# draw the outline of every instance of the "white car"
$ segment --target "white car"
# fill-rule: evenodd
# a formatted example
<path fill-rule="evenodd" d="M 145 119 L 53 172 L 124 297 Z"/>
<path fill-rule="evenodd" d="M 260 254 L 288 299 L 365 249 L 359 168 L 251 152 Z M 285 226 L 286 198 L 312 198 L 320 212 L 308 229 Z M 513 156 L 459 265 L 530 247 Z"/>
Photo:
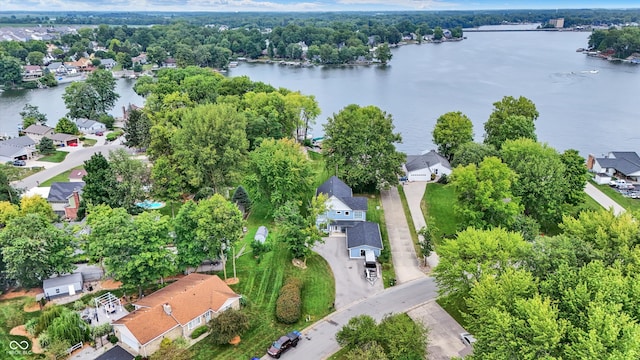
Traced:
<path fill-rule="evenodd" d="M 476 340 L 474 336 L 472 334 L 464 332 L 466 333 L 460 333 L 460 337 L 462 341 L 465 345 L 471 345 L 476 342 Z"/>

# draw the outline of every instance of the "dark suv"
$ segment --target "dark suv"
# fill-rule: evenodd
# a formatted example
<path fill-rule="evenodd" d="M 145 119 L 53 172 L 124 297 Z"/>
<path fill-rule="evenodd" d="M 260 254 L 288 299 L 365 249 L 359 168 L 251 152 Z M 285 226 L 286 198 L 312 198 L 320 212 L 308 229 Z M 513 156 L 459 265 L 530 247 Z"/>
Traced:
<path fill-rule="evenodd" d="M 301 338 L 301 333 L 295 330 L 281 337 L 273 343 L 267 352 L 270 356 L 277 359 L 287 350 L 291 347 L 296 347 L 298 343 Z"/>

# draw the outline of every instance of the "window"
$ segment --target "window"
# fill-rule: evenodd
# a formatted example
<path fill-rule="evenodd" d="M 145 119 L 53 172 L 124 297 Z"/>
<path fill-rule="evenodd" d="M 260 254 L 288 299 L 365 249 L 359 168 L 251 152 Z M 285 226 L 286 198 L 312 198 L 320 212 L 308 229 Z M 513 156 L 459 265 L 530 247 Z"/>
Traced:
<path fill-rule="evenodd" d="M 336 214 L 340 214 L 343 212 L 340 211 L 336 211 Z"/>
<path fill-rule="evenodd" d="M 349 211 L 345 211 L 345 215 L 347 216 L 351 213 Z"/>
<path fill-rule="evenodd" d="M 192 321 L 188 323 L 188 329 L 191 330 L 192 330 L 201 324 L 201 317 L 199 316 L 193 320 Z"/>
<path fill-rule="evenodd" d="M 363 213 L 364 215 L 363 211 L 354 211 L 354 218 L 357 219 L 364 219 Z"/>
<path fill-rule="evenodd" d="M 360 256 L 364 257 L 365 255 L 365 251 L 366 250 L 362 249 L 360 251 Z"/>
<path fill-rule="evenodd" d="M 207 311 L 207 313 L 205 315 L 205 319 L 208 323 L 211 319 L 212 312 L 211 311 Z"/>
<path fill-rule="evenodd" d="M 438 174 L 438 170 L 436 167 L 435 172 L 436 176 Z"/>
<path fill-rule="evenodd" d="M 58 288 L 56 288 L 56 292 L 55 290 L 56 294 L 58 294 L 60 293 L 60 289 Z"/>

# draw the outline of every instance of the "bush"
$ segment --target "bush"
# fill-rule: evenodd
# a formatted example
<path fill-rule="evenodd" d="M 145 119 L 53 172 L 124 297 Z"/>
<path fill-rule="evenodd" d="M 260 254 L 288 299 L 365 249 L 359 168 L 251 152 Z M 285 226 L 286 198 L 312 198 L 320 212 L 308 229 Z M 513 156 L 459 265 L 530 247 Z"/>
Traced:
<path fill-rule="evenodd" d="M 301 302 L 301 281 L 296 278 L 290 278 L 281 289 L 276 303 L 276 317 L 278 321 L 287 324 L 292 324 L 297 322 L 300 318 L 302 309 Z"/>
<path fill-rule="evenodd" d="M 91 334 L 93 338 L 100 337 L 101 337 L 108 334 L 112 331 L 112 325 L 108 323 L 105 323 L 94 327 L 92 327 L 91 332 L 93 334 Z"/>
<path fill-rule="evenodd" d="M 251 244 L 252 252 L 254 256 L 255 257 L 260 258 L 261 255 L 270 251 L 271 249 L 269 245 L 265 243 L 263 243 L 257 240 L 253 240 Z"/>
<path fill-rule="evenodd" d="M 76 311 L 80 311 L 85 309 L 86 308 L 86 304 L 84 304 L 84 302 L 80 300 L 73 302 L 73 309 Z"/>
<path fill-rule="evenodd" d="M 28 333 L 33 336 L 35 336 L 36 332 L 36 328 L 38 321 L 38 319 L 37 318 L 33 318 L 29 320 L 28 320 L 26 324 L 25 323 L 25 328 Z"/>
<path fill-rule="evenodd" d="M 112 344 L 116 344 L 119 340 L 118 340 L 117 336 L 114 335 L 114 334 L 110 334 L 112 335 L 109 335 L 108 339 Z"/>
<path fill-rule="evenodd" d="M 16 306 L 11 306 L 11 310 L 7 311 L 7 314 L 5 320 L 6 326 L 10 329 L 20 325 L 24 324 L 24 316 L 22 311 Z"/>
<path fill-rule="evenodd" d="M 221 313 L 220 315 L 212 319 L 209 325 L 211 332 L 210 338 L 214 343 L 219 345 L 226 344 L 236 336 L 240 335 L 245 331 L 249 329 L 250 325 L 249 317 L 241 311 L 231 309 Z"/>
<path fill-rule="evenodd" d="M 208 326 L 204 325 L 197 328 L 192 332 L 190 336 L 192 339 L 196 339 L 197 338 L 208 331 Z"/>
<path fill-rule="evenodd" d="M 38 319 L 38 322 L 35 329 L 35 334 L 38 335 L 47 329 L 54 320 L 61 315 L 65 308 L 55 305 L 50 307 L 43 312 Z"/>
<path fill-rule="evenodd" d="M 437 183 L 441 184 L 445 184 L 445 185 L 449 183 L 449 178 L 447 174 L 442 174 L 440 178 L 438 179 Z"/>
<path fill-rule="evenodd" d="M 390 251 L 386 246 L 380 253 L 380 254 L 377 259 L 379 263 L 384 264 L 389 263 L 390 257 Z"/>

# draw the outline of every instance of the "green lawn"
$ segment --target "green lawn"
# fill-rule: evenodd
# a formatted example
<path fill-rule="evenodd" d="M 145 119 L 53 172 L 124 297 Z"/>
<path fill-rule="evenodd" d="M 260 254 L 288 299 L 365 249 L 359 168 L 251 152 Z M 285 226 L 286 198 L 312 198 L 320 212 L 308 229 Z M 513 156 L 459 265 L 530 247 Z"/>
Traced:
<path fill-rule="evenodd" d="M 384 211 L 381 202 L 380 194 L 368 194 L 368 209 L 366 215 L 366 220 L 369 221 L 379 223 L 383 244 L 384 252 L 388 252 L 389 260 L 382 264 L 382 272 L 383 284 L 385 288 L 391 286 L 391 280 L 395 278 L 395 274 L 390 247 L 384 215 Z"/>
<path fill-rule="evenodd" d="M 68 152 L 60 151 L 56 151 L 56 152 L 50 155 L 45 156 L 39 159 L 39 161 L 41 161 L 59 163 L 63 161 L 69 153 Z"/>
<path fill-rule="evenodd" d="M 455 194 L 453 187 L 435 183 L 428 183 L 426 189 L 421 207 L 426 221 L 428 225 L 435 225 L 438 231 L 436 239 L 436 244 L 440 242 L 443 236 L 449 236 L 453 235 L 457 232 L 458 220 L 454 212 Z"/>
<path fill-rule="evenodd" d="M 24 312 L 23 308 L 26 302 L 33 301 L 34 298 L 22 297 L 0 301 L 0 354 L 3 354 L 2 359 L 26 359 L 39 358 L 32 355 L 23 356 L 23 354 L 9 352 L 13 350 L 8 347 L 9 341 L 16 341 L 20 342 L 28 339 L 26 337 L 11 335 L 9 333 L 12 327 L 26 323 L 29 319 L 37 317 L 40 315 L 41 311 L 29 312 Z"/>
<path fill-rule="evenodd" d="M 246 310 L 251 317 L 252 328 L 241 336 L 242 342 L 235 347 L 230 345 L 216 346 L 206 339 L 193 346 L 194 359 L 248 359 L 254 356 L 262 356 L 271 342 L 281 335 L 293 329 L 300 330 L 330 313 L 335 297 L 335 285 L 331 270 L 325 260 L 315 253 L 307 259 L 307 269 L 300 269 L 293 265 L 285 243 L 278 236 L 277 230 L 259 215 L 259 211 L 252 214 L 248 221 L 248 231 L 243 241 L 235 247 L 237 254 L 244 245 L 245 253 L 236 260 L 237 275 L 240 280 L 239 284 L 231 286 L 237 293 L 242 294 L 247 301 Z M 303 302 L 302 318 L 298 323 L 291 325 L 279 324 L 275 318 L 275 304 L 281 284 L 289 276 L 297 277 L 303 280 L 302 298 Z M 259 264 L 251 254 L 250 244 L 259 225 L 267 225 L 270 231 L 268 241 L 274 246 L 269 253 L 263 255 Z M 233 273 L 232 264 L 230 260 L 227 264 L 227 276 L 231 277 Z M 306 323 L 307 314 L 312 321 Z"/>
<path fill-rule="evenodd" d="M 628 211 L 636 211 L 640 210 L 640 199 L 636 199 L 628 198 L 623 196 L 617 191 L 613 188 L 608 185 L 599 185 L 592 181 L 591 182 L 592 184 L 613 200 L 623 207 Z"/>
<path fill-rule="evenodd" d="M 404 190 L 404 187 L 401 185 L 397 186 L 398 190 L 401 200 L 404 212 L 407 219 L 409 229 L 414 246 L 415 251 L 418 258 L 422 258 L 423 254 L 420 246 L 419 245 L 419 240 L 417 232 L 415 228 L 413 219 L 408 204 Z"/>
<path fill-rule="evenodd" d="M 10 165 L 0 164 L 0 169 L 7 175 L 7 180 L 12 181 L 17 181 L 23 179 L 36 173 L 44 169 L 40 167 L 21 167 Z"/>
<path fill-rule="evenodd" d="M 39 187 L 50 187 L 53 182 L 68 182 L 69 180 L 69 176 L 73 170 L 82 169 L 84 168 L 81 166 L 61 173 L 41 183 L 40 183 Z"/>
<path fill-rule="evenodd" d="M 83 139 L 83 147 L 90 147 L 94 146 L 97 142 L 97 140 L 95 139 L 86 139 L 86 137 L 84 141 Z"/>

